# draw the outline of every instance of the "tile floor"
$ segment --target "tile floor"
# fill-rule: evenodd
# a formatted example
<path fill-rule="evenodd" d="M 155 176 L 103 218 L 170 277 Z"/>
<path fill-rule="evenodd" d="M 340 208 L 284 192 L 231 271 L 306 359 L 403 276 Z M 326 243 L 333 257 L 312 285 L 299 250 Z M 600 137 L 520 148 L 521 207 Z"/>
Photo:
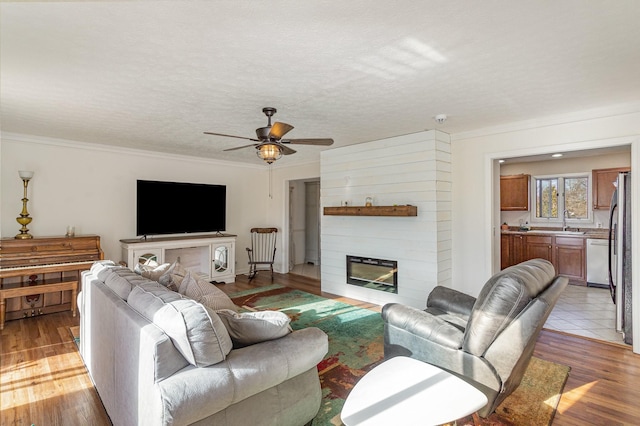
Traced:
<path fill-rule="evenodd" d="M 615 331 L 615 306 L 612 301 L 609 290 L 600 288 L 569 285 L 562 294 L 544 326 L 546 329 L 556 330 L 576 335 L 617 343 L 624 344 L 622 334 Z M 301 275 L 307 276 L 320 280 L 320 266 L 311 264 L 298 264 L 289 272 Z"/>
<path fill-rule="evenodd" d="M 294 274 L 303 275 L 320 280 L 320 266 L 312 264 L 298 264 L 289 272 Z"/>
<path fill-rule="evenodd" d="M 606 341 L 624 344 L 622 334 L 615 331 L 615 322 L 616 308 L 612 301 L 609 290 L 600 288 L 569 285 L 562 294 L 544 326 L 545 328 Z"/>

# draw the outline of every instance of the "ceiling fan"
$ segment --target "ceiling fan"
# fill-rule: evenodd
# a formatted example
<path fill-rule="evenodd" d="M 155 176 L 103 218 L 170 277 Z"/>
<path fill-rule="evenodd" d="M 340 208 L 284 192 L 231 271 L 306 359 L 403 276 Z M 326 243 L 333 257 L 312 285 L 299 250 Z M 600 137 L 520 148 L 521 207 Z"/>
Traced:
<path fill-rule="evenodd" d="M 204 132 L 204 134 L 244 139 L 252 141 L 256 143 L 223 150 L 230 151 L 246 148 L 252 146 L 256 148 L 258 157 L 270 164 L 279 159 L 283 155 L 288 155 L 293 154 L 297 151 L 285 145 L 289 144 L 328 146 L 333 144 L 334 140 L 329 138 L 319 139 L 282 139 L 284 135 L 290 131 L 295 127 L 288 124 L 279 122 L 271 123 L 271 117 L 277 112 L 276 108 L 270 107 L 266 107 L 262 110 L 269 120 L 267 126 L 256 129 L 257 139 L 239 136 L 210 132 Z"/>

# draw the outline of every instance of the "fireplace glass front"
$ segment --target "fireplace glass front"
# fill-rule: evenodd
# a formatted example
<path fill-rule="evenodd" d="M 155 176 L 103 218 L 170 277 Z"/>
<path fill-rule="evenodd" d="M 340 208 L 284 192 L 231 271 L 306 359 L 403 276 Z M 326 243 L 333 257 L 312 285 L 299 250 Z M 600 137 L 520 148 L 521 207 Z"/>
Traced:
<path fill-rule="evenodd" d="M 364 287 L 392 293 L 398 293 L 397 282 L 397 261 L 362 257 L 346 255 L 347 269 L 347 283 Z"/>

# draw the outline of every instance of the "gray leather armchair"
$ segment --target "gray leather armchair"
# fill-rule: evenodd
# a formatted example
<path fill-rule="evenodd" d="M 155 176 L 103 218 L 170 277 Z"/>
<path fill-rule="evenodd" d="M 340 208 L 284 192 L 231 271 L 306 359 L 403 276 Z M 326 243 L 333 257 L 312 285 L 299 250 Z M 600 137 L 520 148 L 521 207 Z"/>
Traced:
<path fill-rule="evenodd" d="M 553 265 L 544 259 L 533 259 L 508 268 L 491 277 L 476 298 L 449 288 L 438 286 L 429 294 L 426 309 L 422 310 L 399 304 L 388 304 L 383 307 L 385 360 L 400 355 L 412 357 L 439 367 L 456 375 L 482 391 L 488 398 L 488 404 L 477 413 L 486 418 L 519 384 L 531 358 L 538 335 L 561 293 L 568 284 L 567 278 L 556 277 Z"/>

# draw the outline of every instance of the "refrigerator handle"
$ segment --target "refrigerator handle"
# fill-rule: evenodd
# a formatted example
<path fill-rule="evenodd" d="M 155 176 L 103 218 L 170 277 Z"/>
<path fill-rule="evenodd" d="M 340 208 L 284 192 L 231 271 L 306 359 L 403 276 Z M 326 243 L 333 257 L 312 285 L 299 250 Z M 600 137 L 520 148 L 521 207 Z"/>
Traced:
<path fill-rule="evenodd" d="M 613 255 L 617 253 L 616 234 L 617 223 L 614 223 L 613 219 L 618 206 L 617 205 L 617 190 L 615 190 L 613 194 L 610 208 L 609 221 L 609 239 L 608 262 L 609 288 L 614 305 L 616 302 L 616 288 L 614 279 L 613 274 Z"/>

